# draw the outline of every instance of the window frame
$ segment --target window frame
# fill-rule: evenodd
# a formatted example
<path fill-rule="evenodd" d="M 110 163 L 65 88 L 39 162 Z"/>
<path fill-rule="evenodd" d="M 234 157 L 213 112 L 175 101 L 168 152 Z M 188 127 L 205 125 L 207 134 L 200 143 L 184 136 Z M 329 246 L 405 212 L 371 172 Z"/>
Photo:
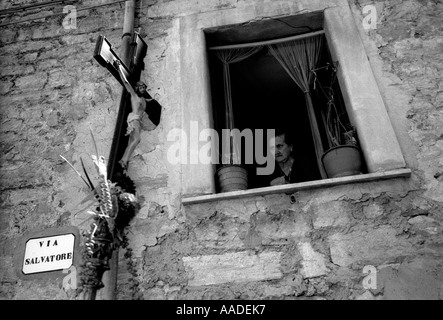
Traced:
<path fill-rule="evenodd" d="M 346 183 L 400 176 L 404 177 L 410 175 L 410 170 L 406 168 L 406 164 L 369 62 L 350 8 L 346 5 L 340 4 L 333 7 L 324 8 L 324 29 L 327 42 L 333 61 L 338 61 L 339 66 L 337 76 L 348 114 L 352 124 L 357 128 L 361 147 L 369 173 L 365 175 L 313 181 L 289 186 L 290 190 L 307 187 L 326 186 L 332 183 Z M 180 28 L 181 36 L 181 75 L 188 80 L 182 90 L 182 128 L 188 133 L 190 120 L 197 120 L 203 128 L 213 128 L 210 83 L 205 38 L 203 29 L 220 25 L 219 21 L 223 20 L 223 25 L 232 24 L 248 21 L 248 14 L 253 20 L 255 11 L 247 11 L 242 17 L 243 21 L 233 21 L 239 17 L 233 15 L 229 22 L 225 12 L 224 19 L 216 18 L 216 13 L 203 13 L 181 18 Z M 209 195 L 215 196 L 215 165 L 208 165 L 182 164 L 182 196 L 188 197 L 187 204 L 190 197 Z M 284 185 L 279 188 L 273 187 L 260 188 L 259 192 L 251 192 L 258 189 L 252 189 L 240 192 L 231 192 L 227 197 L 243 194 L 254 194 L 274 192 L 284 192 L 288 190 Z M 185 106 L 191 106 L 193 110 L 184 110 Z M 194 30 L 193 34 L 188 33 L 190 29 Z M 313 8 L 308 11 L 313 11 L 319 8 Z M 286 14 L 291 16 L 291 11 Z M 273 15 L 271 11 L 269 16 Z"/>

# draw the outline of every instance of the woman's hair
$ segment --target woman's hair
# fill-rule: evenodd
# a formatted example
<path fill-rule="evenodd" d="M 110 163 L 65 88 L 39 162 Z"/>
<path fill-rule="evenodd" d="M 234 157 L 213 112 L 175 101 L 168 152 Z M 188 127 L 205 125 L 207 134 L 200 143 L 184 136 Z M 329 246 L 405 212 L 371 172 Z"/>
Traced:
<path fill-rule="evenodd" d="M 283 129 L 275 129 L 275 134 L 276 138 L 278 136 L 284 135 L 284 139 L 285 143 L 289 145 L 293 145 L 293 140 L 292 136 L 287 130 Z"/>

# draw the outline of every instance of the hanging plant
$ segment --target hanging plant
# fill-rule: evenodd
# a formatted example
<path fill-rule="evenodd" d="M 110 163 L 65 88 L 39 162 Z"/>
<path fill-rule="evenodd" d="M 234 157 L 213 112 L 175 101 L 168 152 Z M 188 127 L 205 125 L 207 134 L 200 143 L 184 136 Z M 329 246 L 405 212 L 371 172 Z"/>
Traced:
<path fill-rule="evenodd" d="M 330 84 L 324 87 L 317 77 L 314 69 L 315 83 L 318 87 L 321 95 L 326 101 L 323 108 L 320 109 L 325 130 L 327 147 L 323 154 L 321 159 L 323 167 L 328 178 L 335 178 L 361 174 L 363 170 L 363 165 L 362 156 L 358 144 L 357 131 L 351 124 L 341 99 L 340 93 L 337 87 L 336 66 L 327 63 L 326 66 L 319 68 L 330 72 Z M 337 99 L 334 95 L 337 94 Z"/>
<path fill-rule="evenodd" d="M 348 145 L 358 146 L 357 133 L 356 129 L 350 123 L 346 111 L 342 109 L 340 104 L 337 100 L 335 96 L 334 86 L 336 85 L 337 75 L 337 68 L 335 64 L 327 63 L 326 66 L 310 71 L 314 73 L 314 89 L 318 88 L 319 93 L 326 101 L 323 108 L 321 110 L 321 115 L 323 120 L 327 141 L 326 139 L 328 149 L 339 146 Z M 321 69 L 330 73 L 330 81 L 328 85 L 323 85 L 317 76 L 316 72 Z"/>

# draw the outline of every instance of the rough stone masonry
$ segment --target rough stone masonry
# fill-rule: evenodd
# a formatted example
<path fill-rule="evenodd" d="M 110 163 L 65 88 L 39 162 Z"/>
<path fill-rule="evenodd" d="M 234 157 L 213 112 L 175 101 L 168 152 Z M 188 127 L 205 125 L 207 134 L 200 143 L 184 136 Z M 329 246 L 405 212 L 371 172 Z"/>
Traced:
<path fill-rule="evenodd" d="M 168 132 L 182 124 L 182 87 L 190 84 L 181 81 L 180 40 L 184 18 L 217 11 L 221 21 L 229 10 L 246 16 L 253 11 L 259 19 L 269 10 L 282 15 L 297 8 L 315 7 L 324 1 L 199 1 L 195 0 L 153 1 L 138 1 L 136 24 L 149 47 L 145 62 L 147 69 L 142 74 L 152 95 L 164 106 L 161 124 L 154 130 L 142 133 L 142 140 L 130 161 L 129 174 L 136 184 L 142 207 L 130 227 L 128 248 L 120 251 L 117 299 L 443 299 L 443 71 L 443 2 L 433 0 L 337 1 L 350 7 L 407 165 L 412 171 L 411 177 L 300 191 L 290 195 L 284 193 L 182 206 L 181 201 L 181 171 L 166 162 Z M 118 111 L 121 87 L 92 57 L 96 39 L 102 33 L 119 49 L 125 4 L 116 4 L 79 11 L 98 3 L 84 0 L 77 7 L 77 28 L 65 30 L 62 23 L 64 16 L 61 6 L 51 6 L 0 16 L 1 23 L 15 23 L 0 26 L 0 180 L 0 297 L 4 299 L 81 299 L 80 289 L 63 288 L 61 278 L 41 278 L 22 280 L 16 273 L 13 266 L 16 247 L 21 238 L 31 232 L 60 226 L 77 226 L 81 231 L 89 229 L 88 210 L 93 202 L 83 202 L 89 191 L 59 155 L 63 155 L 79 169 L 82 157 L 89 172 L 95 172 L 89 155 L 94 152 L 88 129 L 92 126 L 100 153 L 108 157 Z M 362 27 L 363 7 L 373 5 L 377 14 L 376 28 L 367 30 Z M 366 286 L 366 265 L 376 269 L 376 286 Z M 0 11 L 32 2 L 31 1 L 2 1 Z"/>

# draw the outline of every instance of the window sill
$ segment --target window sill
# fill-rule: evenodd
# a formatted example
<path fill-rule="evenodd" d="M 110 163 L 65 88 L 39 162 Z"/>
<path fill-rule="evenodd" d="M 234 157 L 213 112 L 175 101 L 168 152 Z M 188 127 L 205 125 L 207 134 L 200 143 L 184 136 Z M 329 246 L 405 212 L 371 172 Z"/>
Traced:
<path fill-rule="evenodd" d="M 319 180 L 292 184 L 273 186 L 246 190 L 234 191 L 222 193 L 188 197 L 182 198 L 182 205 L 188 205 L 216 201 L 232 199 L 236 199 L 254 196 L 270 195 L 269 194 L 294 192 L 302 190 L 321 188 L 353 183 L 366 182 L 395 178 L 408 177 L 411 175 L 411 170 L 407 168 L 405 169 L 400 169 L 383 172 L 374 173 L 351 176 Z"/>

